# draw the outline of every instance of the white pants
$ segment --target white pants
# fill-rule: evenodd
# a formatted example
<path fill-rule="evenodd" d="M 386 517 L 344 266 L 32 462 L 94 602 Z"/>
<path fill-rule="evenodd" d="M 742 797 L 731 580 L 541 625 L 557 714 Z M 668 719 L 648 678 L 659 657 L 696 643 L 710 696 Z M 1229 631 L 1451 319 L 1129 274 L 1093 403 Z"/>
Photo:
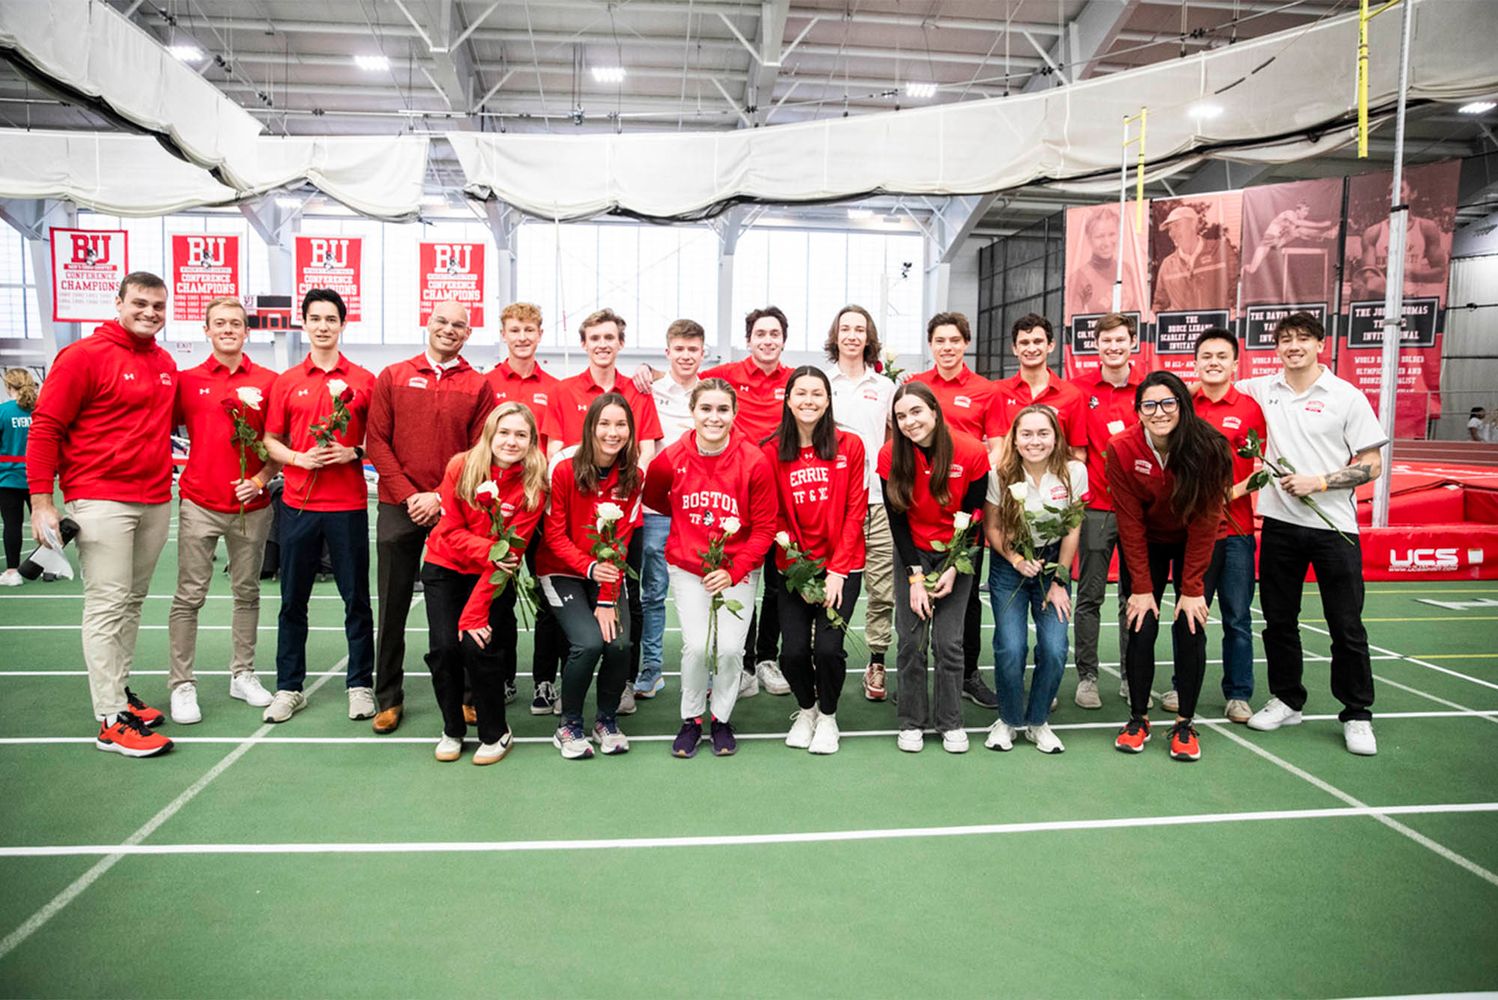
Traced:
<path fill-rule="evenodd" d="M 729 722 L 737 697 L 744 650 L 759 574 L 757 570 L 723 592 L 724 600 L 736 600 L 743 605 L 738 617 L 723 608 L 717 612 L 717 663 L 708 663 L 709 625 L 712 596 L 704 589 L 701 576 L 671 565 L 669 571 L 671 593 L 682 628 L 681 683 L 681 714 L 683 719 L 699 718 L 707 711 L 709 671 L 713 673 L 711 699 L 712 716 L 723 722 Z"/>

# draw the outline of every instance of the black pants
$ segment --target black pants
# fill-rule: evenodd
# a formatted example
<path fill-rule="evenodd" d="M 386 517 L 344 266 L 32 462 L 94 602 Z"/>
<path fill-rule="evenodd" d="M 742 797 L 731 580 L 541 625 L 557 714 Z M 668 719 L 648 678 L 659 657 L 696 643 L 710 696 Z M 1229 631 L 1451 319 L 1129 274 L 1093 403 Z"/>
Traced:
<path fill-rule="evenodd" d="M 766 556 L 761 576 L 764 591 L 758 610 L 751 608 L 751 619 L 744 645 L 743 672 L 754 674 L 757 662 L 777 660 L 777 645 L 781 635 L 781 627 L 779 622 L 780 594 L 783 590 L 783 580 L 775 562 L 775 548 L 773 544 Z"/>
<path fill-rule="evenodd" d="M 823 714 L 835 714 L 846 676 L 847 664 L 844 632 L 832 626 L 825 608 L 808 604 L 799 596 L 782 587 L 777 589 L 778 621 L 781 632 L 781 669 L 801 709 L 809 709 L 816 705 Z M 835 610 L 846 621 L 850 620 L 860 591 L 862 572 L 854 572 L 844 582 L 841 601 Z"/>
<path fill-rule="evenodd" d="M 1298 622 L 1307 567 L 1314 567 L 1331 641 L 1331 691 L 1344 708 L 1339 714 L 1340 721 L 1371 720 L 1374 691 L 1367 635 L 1361 617 L 1364 599 L 1361 548 L 1355 534 L 1351 544 L 1335 531 L 1308 528 L 1265 517 L 1260 552 L 1260 599 L 1266 623 L 1262 633 L 1267 661 L 1267 676 L 1271 693 L 1294 710 L 1302 710 L 1308 697 L 1303 682 L 1303 655 Z"/>
<path fill-rule="evenodd" d="M 417 577 L 422 568 L 421 555 L 429 529 L 412 522 L 405 506 L 380 502 L 377 508 L 376 538 L 378 607 L 375 693 L 379 709 L 384 710 L 403 704 L 404 661 L 406 652 L 405 631 Z"/>
<path fill-rule="evenodd" d="M 344 628 L 348 646 L 347 687 L 370 687 L 373 680 L 374 654 L 373 618 L 369 598 L 368 510 L 362 508 L 344 511 L 289 510 L 280 527 L 280 564 L 281 606 L 278 618 L 277 667 L 277 690 L 302 691 L 307 669 L 308 604 L 325 546 L 331 553 L 334 579 L 345 606 Z"/>
<path fill-rule="evenodd" d="M 1207 643 L 1205 626 L 1196 626 L 1193 632 L 1186 616 L 1175 617 L 1172 627 L 1172 640 L 1180 717 L 1193 718 L 1204 678 Z M 1137 629 L 1127 629 L 1124 645 L 1124 666 L 1129 688 L 1132 716 L 1139 718 L 1147 716 L 1155 670 L 1155 645 L 1159 627 L 1159 616 L 1150 613 Z M 1185 559 L 1185 543 L 1164 543 L 1148 542 L 1153 594 L 1158 607 L 1162 599 L 1167 581 L 1175 580 L 1174 594 L 1178 602 Z M 1120 594 L 1132 594 L 1132 583 L 1125 560 L 1121 558 L 1119 566 Z"/>
<path fill-rule="evenodd" d="M 471 698 L 476 710 L 479 737 L 483 743 L 496 743 L 508 729 L 505 712 L 503 659 L 498 650 L 502 636 L 497 619 L 498 600 L 491 605 L 489 622 L 493 634 L 490 642 L 483 650 L 469 637 L 459 638 L 458 625 L 462 609 L 478 580 L 478 576 L 462 573 L 427 562 L 421 569 L 429 634 L 429 649 L 425 658 L 431 677 L 435 696 L 443 718 L 443 732 L 450 737 L 460 739 L 467 733 L 463 712 L 466 685 L 471 684 Z"/>
<path fill-rule="evenodd" d="M 983 613 L 980 589 L 980 582 L 986 579 L 983 574 L 983 559 L 987 550 L 986 545 L 979 545 L 976 557 L 973 561 L 974 571 L 972 584 L 969 590 L 964 621 L 964 681 L 978 673 L 980 654 L 983 648 L 982 635 L 982 623 Z"/>
<path fill-rule="evenodd" d="M 542 589 L 568 641 L 569 651 L 563 671 L 561 688 L 562 718 L 565 723 L 581 725 L 584 701 L 597 669 L 597 718 L 601 721 L 613 721 L 626 682 L 629 660 L 629 617 L 627 600 L 616 608 L 619 618 L 616 638 L 606 644 L 594 615 L 599 589 L 597 583 L 579 578 L 553 575 L 543 579 Z"/>
<path fill-rule="evenodd" d="M 640 584 L 644 558 L 644 530 L 636 530 L 631 537 L 626 556 L 626 564 L 634 573 L 634 578 L 625 589 L 627 598 L 628 616 L 621 620 L 621 632 L 626 632 L 628 644 L 627 680 L 631 685 L 638 678 L 641 660 L 641 644 L 643 621 L 643 590 Z"/>
<path fill-rule="evenodd" d="M 566 649 L 566 639 L 547 601 L 538 592 L 536 603 L 536 617 L 533 627 L 533 648 L 532 677 L 535 684 L 556 682 L 559 667 Z M 516 678 L 518 661 L 516 645 L 518 635 L 515 613 L 516 594 L 512 583 L 494 604 L 500 606 L 501 622 L 504 628 L 504 639 L 500 640 L 500 632 L 496 630 L 496 639 L 506 645 L 506 680 L 513 684 Z M 525 562 L 533 579 L 538 579 L 536 572 L 536 554 L 543 544 L 542 527 L 538 525 L 525 552 Z"/>
<path fill-rule="evenodd" d="M 6 569 L 16 569 L 20 566 L 23 529 L 25 518 L 24 511 L 30 508 L 29 494 L 27 488 L 0 488 L 0 520 L 3 520 L 3 540 Z"/>

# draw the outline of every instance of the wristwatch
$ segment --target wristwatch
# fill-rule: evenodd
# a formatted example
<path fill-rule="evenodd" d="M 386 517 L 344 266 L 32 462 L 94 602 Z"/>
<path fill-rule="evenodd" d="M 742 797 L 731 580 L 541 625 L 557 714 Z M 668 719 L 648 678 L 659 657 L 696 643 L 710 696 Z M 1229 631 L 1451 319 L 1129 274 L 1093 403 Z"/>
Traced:
<path fill-rule="evenodd" d="M 356 455 L 356 459 L 362 462 L 365 457 L 365 450 L 362 446 L 356 445 L 352 447 Z"/>

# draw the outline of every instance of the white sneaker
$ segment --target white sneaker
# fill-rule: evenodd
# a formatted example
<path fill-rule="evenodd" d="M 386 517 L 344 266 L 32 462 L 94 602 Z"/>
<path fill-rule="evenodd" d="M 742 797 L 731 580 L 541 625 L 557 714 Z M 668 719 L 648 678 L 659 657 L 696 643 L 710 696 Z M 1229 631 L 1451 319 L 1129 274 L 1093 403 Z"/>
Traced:
<path fill-rule="evenodd" d="M 837 752 L 840 745 L 840 731 L 834 715 L 820 714 L 817 719 L 815 730 L 809 748 L 810 753 L 818 755 L 829 755 Z"/>
<path fill-rule="evenodd" d="M 901 729 L 897 737 L 897 746 L 901 751 L 913 753 L 921 752 L 924 745 L 924 738 L 923 731 L 919 729 Z"/>
<path fill-rule="evenodd" d="M 269 723 L 281 723 L 289 720 L 295 712 L 299 711 L 306 707 L 308 701 L 302 692 L 286 690 L 278 690 L 263 714 L 263 721 Z"/>
<path fill-rule="evenodd" d="M 1006 752 L 1012 750 L 1016 732 L 1015 728 L 1008 725 L 1001 719 L 996 721 L 989 728 L 984 747 L 994 750 Z"/>
<path fill-rule="evenodd" d="M 271 704 L 272 696 L 262 685 L 256 674 L 252 672 L 246 672 L 231 678 L 229 693 L 231 698 L 241 700 L 253 707 L 265 707 Z"/>
<path fill-rule="evenodd" d="M 0 586 L 11 587 L 20 587 L 26 582 L 16 569 L 8 569 L 0 574 Z"/>
<path fill-rule="evenodd" d="M 360 720 L 372 718 L 376 713 L 376 707 L 372 687 L 353 687 L 347 689 L 348 703 L 348 718 L 352 720 Z"/>
<path fill-rule="evenodd" d="M 811 746 L 818 719 L 818 710 L 814 707 L 809 709 L 800 709 L 792 715 L 793 723 L 785 740 L 786 745 L 794 749 L 807 749 Z"/>
<path fill-rule="evenodd" d="M 600 722 L 596 722 L 592 734 L 593 741 L 597 743 L 602 754 L 607 756 L 628 753 L 630 745 L 626 735 L 620 730 L 616 722 L 607 724 Z"/>
<path fill-rule="evenodd" d="M 1171 689 L 1163 694 L 1161 700 L 1161 706 L 1164 711 L 1171 712 L 1177 712 L 1179 708 L 1179 696 L 1177 690 Z"/>
<path fill-rule="evenodd" d="M 1253 714 L 1246 724 L 1251 729 L 1268 732 L 1276 730 L 1282 726 L 1301 724 L 1303 720 L 1302 713 L 1291 708 L 1277 698 L 1272 697 L 1261 709 Z"/>
<path fill-rule="evenodd" d="M 775 661 L 765 660 L 757 663 L 755 669 L 757 680 L 767 693 L 777 696 L 789 695 L 791 689 Z"/>
<path fill-rule="evenodd" d="M 756 674 L 749 672 L 741 672 L 740 677 L 738 698 L 742 699 L 757 696 L 760 690 L 760 683 Z"/>
<path fill-rule="evenodd" d="M 1226 704 L 1224 714 L 1229 721 L 1238 724 L 1247 723 L 1254 713 L 1246 700 L 1238 699 L 1229 699 Z"/>
<path fill-rule="evenodd" d="M 170 716 L 173 723 L 180 724 L 193 724 L 201 722 L 202 714 L 197 700 L 195 683 L 189 682 L 174 687 L 170 694 Z"/>
<path fill-rule="evenodd" d="M 942 745 L 944 750 L 950 753 L 957 754 L 966 753 L 969 748 L 969 741 L 967 733 L 963 730 L 958 729 L 944 732 L 942 736 Z"/>
<path fill-rule="evenodd" d="M 1350 720 L 1343 724 L 1345 745 L 1348 751 L 1356 755 L 1372 756 L 1377 754 L 1377 744 L 1371 723 L 1367 720 Z"/>
<path fill-rule="evenodd" d="M 1047 722 L 1038 726 L 1030 725 L 1025 731 L 1025 738 L 1034 745 L 1040 752 L 1048 754 L 1060 754 L 1066 749 Z"/>
<path fill-rule="evenodd" d="M 457 761 L 461 756 L 464 741 L 449 736 L 444 733 L 439 740 L 435 748 L 435 757 L 438 762 L 450 762 Z"/>
<path fill-rule="evenodd" d="M 1098 689 L 1096 678 L 1089 677 L 1079 679 L 1074 699 L 1076 705 L 1084 709 L 1094 710 L 1101 709 L 1102 704 Z"/>
<path fill-rule="evenodd" d="M 480 766 L 493 764 L 498 762 L 506 756 L 513 746 L 514 741 L 512 733 L 507 731 L 496 743 L 481 743 L 472 758 L 472 763 Z"/>

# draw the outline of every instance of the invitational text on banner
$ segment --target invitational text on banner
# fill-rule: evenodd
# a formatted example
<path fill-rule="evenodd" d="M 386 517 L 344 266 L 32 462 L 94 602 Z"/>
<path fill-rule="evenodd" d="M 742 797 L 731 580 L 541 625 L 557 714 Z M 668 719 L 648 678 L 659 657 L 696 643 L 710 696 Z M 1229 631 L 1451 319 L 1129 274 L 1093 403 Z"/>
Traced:
<path fill-rule="evenodd" d="M 296 235 L 295 240 L 295 291 L 293 304 L 294 322 L 300 323 L 300 303 L 311 288 L 326 288 L 336 291 L 344 299 L 347 309 L 346 322 L 361 321 L 362 237 Z"/>
<path fill-rule="evenodd" d="M 115 300 L 128 269 L 128 233 L 123 230 L 90 230 L 53 228 L 51 232 L 53 315 L 53 322 L 100 322 L 116 318 Z"/>
<path fill-rule="evenodd" d="M 469 307 L 469 326 L 475 330 L 484 326 L 485 245 L 479 243 L 421 242 L 419 246 L 419 324 L 426 325 L 435 306 L 451 298 Z"/>
<path fill-rule="evenodd" d="M 171 317 L 174 322 L 196 322 L 204 320 L 206 306 L 212 299 L 223 296 L 242 297 L 239 236 L 198 233 L 170 235 L 171 259 Z"/>

